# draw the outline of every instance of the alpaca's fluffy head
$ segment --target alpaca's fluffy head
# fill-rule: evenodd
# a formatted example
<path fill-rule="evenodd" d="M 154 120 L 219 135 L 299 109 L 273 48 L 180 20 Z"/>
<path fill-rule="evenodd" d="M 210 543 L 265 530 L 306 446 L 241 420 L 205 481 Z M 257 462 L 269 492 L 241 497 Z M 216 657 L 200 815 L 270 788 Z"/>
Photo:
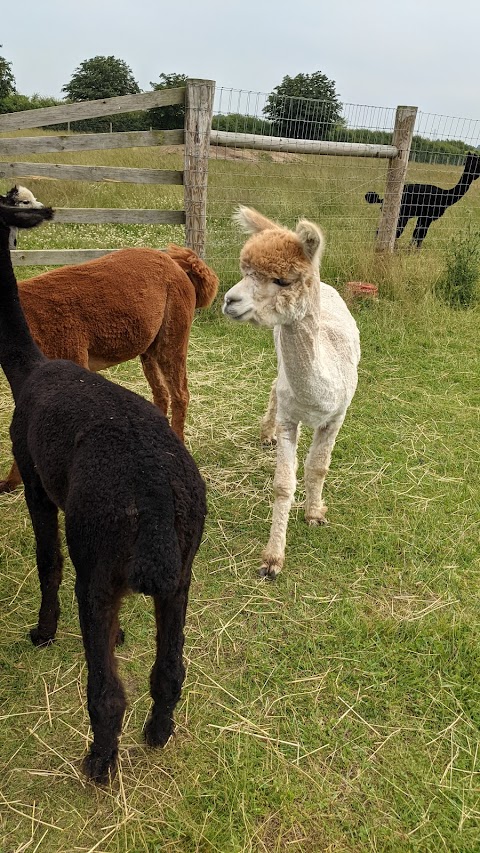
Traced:
<path fill-rule="evenodd" d="M 42 208 L 44 205 L 36 199 L 32 192 L 27 188 L 20 185 L 16 185 L 3 196 L 0 196 L 0 201 L 2 204 L 14 207 L 27 208 Z"/>
<path fill-rule="evenodd" d="M 235 320 L 273 327 L 280 324 L 288 324 L 302 318 L 307 310 L 309 293 L 312 283 L 318 275 L 319 264 L 324 245 L 323 235 L 318 226 L 306 220 L 301 220 L 294 231 L 278 225 L 251 208 L 241 206 L 233 218 L 251 235 L 242 249 L 239 263 L 244 278 L 226 293 L 222 310 L 225 315 Z"/>
<path fill-rule="evenodd" d="M 45 207 L 42 203 L 38 201 L 30 190 L 20 185 L 16 185 L 3 196 L 0 195 L 0 205 L 22 209 L 37 209 Z M 13 225 L 10 232 L 9 249 L 14 250 L 17 246 L 17 229 Z"/>

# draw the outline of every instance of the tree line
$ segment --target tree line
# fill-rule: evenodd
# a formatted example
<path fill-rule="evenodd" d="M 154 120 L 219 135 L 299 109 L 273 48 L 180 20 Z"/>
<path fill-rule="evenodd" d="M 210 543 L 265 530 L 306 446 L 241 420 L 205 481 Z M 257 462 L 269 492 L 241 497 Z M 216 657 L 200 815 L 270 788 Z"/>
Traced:
<path fill-rule="evenodd" d="M 214 116 L 212 123 L 214 129 L 236 132 L 304 139 L 381 144 L 391 144 L 393 134 L 389 132 L 348 127 L 342 115 L 342 108 L 335 82 L 319 71 L 309 74 L 300 73 L 293 77 L 286 75 L 267 97 L 260 117 L 238 113 Z M 18 93 L 11 63 L 0 55 L 0 114 L 74 102 L 106 98 L 142 92 L 127 62 L 113 56 L 97 56 L 83 61 L 62 88 L 63 100 L 38 95 L 28 96 Z M 182 127 L 184 122 L 184 108 L 181 104 L 137 112 L 78 121 L 71 124 L 71 129 L 80 132 L 99 132 L 155 129 L 164 130 Z M 433 140 L 415 135 L 412 146 L 411 159 L 420 162 L 432 162 L 460 165 L 469 146 L 458 140 Z M 161 73 L 157 82 L 149 82 L 153 90 L 185 86 L 187 75 L 179 73 Z M 57 129 L 66 129 L 65 124 Z"/>

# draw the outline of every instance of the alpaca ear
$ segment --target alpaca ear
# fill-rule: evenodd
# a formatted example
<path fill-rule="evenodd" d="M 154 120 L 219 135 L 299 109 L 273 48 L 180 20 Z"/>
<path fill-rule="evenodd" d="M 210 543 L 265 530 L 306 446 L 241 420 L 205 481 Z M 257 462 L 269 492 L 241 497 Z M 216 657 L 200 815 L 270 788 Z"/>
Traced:
<path fill-rule="evenodd" d="M 279 226 L 256 211 L 255 209 L 244 206 L 239 206 L 232 218 L 239 224 L 242 229 L 248 233 L 258 233 L 264 230 L 271 229 L 279 229 Z"/>
<path fill-rule="evenodd" d="M 319 262 L 324 249 L 324 239 L 323 234 L 319 227 L 310 221 L 304 220 L 300 220 L 296 228 L 296 233 L 302 245 L 303 250 L 307 258 L 311 261 L 315 259 Z"/>

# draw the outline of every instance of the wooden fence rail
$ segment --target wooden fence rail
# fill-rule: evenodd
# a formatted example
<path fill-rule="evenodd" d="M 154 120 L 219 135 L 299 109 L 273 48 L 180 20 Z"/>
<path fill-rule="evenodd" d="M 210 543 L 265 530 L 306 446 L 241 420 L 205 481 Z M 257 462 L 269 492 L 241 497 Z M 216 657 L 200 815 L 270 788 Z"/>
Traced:
<path fill-rule="evenodd" d="M 213 130 L 211 130 L 211 144 L 221 146 L 303 154 L 311 154 L 366 157 L 383 158 L 391 159 L 398 156 L 398 148 L 393 145 L 370 144 L 339 142 L 323 140 L 306 140 L 258 135 L 252 134 Z"/>
<path fill-rule="evenodd" d="M 20 162 L 13 163 L 0 163 L 0 178 L 32 177 L 41 178 L 60 179 L 72 181 L 105 182 L 118 182 L 142 184 L 158 184 L 179 185 L 183 184 L 183 172 L 174 170 L 164 170 L 122 167 L 87 166 Z"/>
<path fill-rule="evenodd" d="M 119 149 L 135 147 L 153 147 L 157 146 L 183 144 L 184 140 L 184 129 L 156 131 L 131 131 L 108 133 L 68 134 L 56 136 L 47 136 L 4 138 L 0 138 L 0 150 L 3 155 L 32 153 L 36 154 L 109 149 Z"/>
<path fill-rule="evenodd" d="M 87 119 L 145 110 L 161 106 L 185 104 L 185 87 L 151 91 L 146 93 L 113 97 L 105 99 L 92 100 L 57 106 L 0 115 L 0 132 L 11 130 L 20 130 L 32 128 L 44 127 Z"/>

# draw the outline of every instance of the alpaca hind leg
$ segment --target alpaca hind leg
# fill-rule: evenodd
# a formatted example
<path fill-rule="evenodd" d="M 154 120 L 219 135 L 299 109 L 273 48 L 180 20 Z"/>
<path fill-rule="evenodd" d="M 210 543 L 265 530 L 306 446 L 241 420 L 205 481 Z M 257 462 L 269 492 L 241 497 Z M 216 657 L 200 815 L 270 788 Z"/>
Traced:
<path fill-rule="evenodd" d="M 155 614 L 157 631 L 156 638 L 156 659 L 151 672 L 150 683 L 153 705 L 144 729 L 144 736 L 147 744 L 154 747 L 165 746 L 174 729 L 173 713 L 180 696 L 185 674 L 185 670 L 182 656 L 184 640 L 184 628 L 188 590 L 184 586 L 171 598 L 167 600 L 154 595 Z"/>
<path fill-rule="evenodd" d="M 262 554 L 262 565 L 260 571 L 260 576 L 274 579 L 279 574 L 283 566 L 289 513 L 294 497 L 296 486 L 296 475 L 297 463 L 296 454 L 299 430 L 298 424 L 292 423 L 277 423 L 277 456 L 274 480 L 274 502 L 271 529 L 268 543 Z"/>
<path fill-rule="evenodd" d="M 165 378 L 170 396 L 171 408 L 171 426 L 178 437 L 184 442 L 184 431 L 189 401 L 189 396 L 186 363 L 186 353 L 181 346 L 176 346 L 173 350 L 165 341 L 165 346 L 158 349 L 158 362 L 160 370 Z"/>
<path fill-rule="evenodd" d="M 343 422 L 343 418 L 336 420 L 324 427 L 315 429 L 312 444 L 306 459 L 304 469 L 306 494 L 305 511 L 305 519 L 309 525 L 318 525 L 326 523 L 325 515 L 328 507 L 324 504 L 322 495 L 324 482 L 330 465 L 332 451 L 335 443 L 336 437 Z"/>
<path fill-rule="evenodd" d="M 276 427 L 277 405 L 277 399 L 276 390 L 277 380 L 275 379 L 272 384 L 267 409 L 261 421 L 261 440 L 264 445 L 276 445 Z"/>
<path fill-rule="evenodd" d="M 9 472 L 4 480 L 0 480 L 0 493 L 8 493 L 14 490 L 22 483 L 22 479 L 17 465 L 15 461 L 14 461 L 11 468 Z"/>
<path fill-rule="evenodd" d="M 25 487 L 25 495 L 35 535 L 37 566 L 41 592 L 41 601 L 37 627 L 30 630 L 30 635 L 33 645 L 40 646 L 50 644 L 55 638 L 60 610 L 58 591 L 62 578 L 62 571 L 63 559 L 61 554 L 58 527 L 58 509 L 50 500 L 37 476 L 27 476 Z"/>
<path fill-rule="evenodd" d="M 97 784 L 106 784 L 116 771 L 118 752 L 118 740 L 121 730 L 126 704 L 125 696 L 122 685 L 118 677 L 114 649 L 118 636 L 118 613 L 122 597 L 122 590 L 99 590 L 90 582 L 77 577 L 76 590 L 83 640 L 88 671 L 87 686 L 88 709 L 93 735 L 93 741 L 82 763 L 82 770 L 88 778 Z M 91 573 L 99 577 L 100 571 Z"/>
<path fill-rule="evenodd" d="M 168 389 L 154 353 L 148 351 L 140 356 L 144 373 L 152 391 L 154 402 L 166 417 L 168 412 L 169 400 L 169 394 Z"/>

